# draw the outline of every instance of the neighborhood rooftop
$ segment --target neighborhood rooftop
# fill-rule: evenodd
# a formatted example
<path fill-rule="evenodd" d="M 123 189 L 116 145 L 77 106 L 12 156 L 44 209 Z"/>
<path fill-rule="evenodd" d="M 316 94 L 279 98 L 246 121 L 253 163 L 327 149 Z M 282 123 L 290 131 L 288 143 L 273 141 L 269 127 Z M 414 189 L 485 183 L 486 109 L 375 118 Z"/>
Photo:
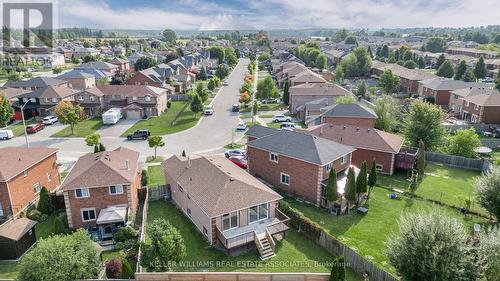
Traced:
<path fill-rule="evenodd" d="M 359 104 L 337 104 L 326 108 L 322 115 L 332 117 L 347 117 L 368 118 L 377 118 L 376 113 L 372 109 L 363 106 Z"/>
<path fill-rule="evenodd" d="M 4 148 L 0 148 L 0 182 L 5 182 L 9 180 L 13 177 L 23 172 L 32 166 L 44 159 L 56 153 L 58 149 L 45 147 L 33 147 L 29 148 L 21 147 L 6 147 Z"/>

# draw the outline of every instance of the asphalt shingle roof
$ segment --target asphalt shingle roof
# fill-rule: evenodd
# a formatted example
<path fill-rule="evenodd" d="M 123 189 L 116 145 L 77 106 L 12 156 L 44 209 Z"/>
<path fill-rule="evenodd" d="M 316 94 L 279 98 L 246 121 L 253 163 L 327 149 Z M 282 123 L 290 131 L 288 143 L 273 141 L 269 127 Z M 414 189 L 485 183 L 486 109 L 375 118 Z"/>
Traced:
<path fill-rule="evenodd" d="M 57 152 L 57 149 L 44 147 L 32 147 L 28 148 L 24 147 L 6 147 L 0 149 L 0 182 L 5 182 L 9 180 L 13 177 L 23 172 L 30 167 L 49 157 Z"/>
<path fill-rule="evenodd" d="M 322 114 L 323 116 L 334 117 L 346 117 L 367 118 L 377 118 L 376 113 L 371 109 L 363 106 L 359 104 L 337 104 L 333 105 Z"/>

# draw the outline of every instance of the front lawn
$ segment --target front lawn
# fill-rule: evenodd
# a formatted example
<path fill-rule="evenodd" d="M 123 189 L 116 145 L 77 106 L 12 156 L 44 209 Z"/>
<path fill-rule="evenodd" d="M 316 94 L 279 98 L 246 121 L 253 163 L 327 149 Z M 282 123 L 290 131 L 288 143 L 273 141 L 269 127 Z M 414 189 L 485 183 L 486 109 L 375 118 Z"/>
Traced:
<path fill-rule="evenodd" d="M 197 123 L 201 116 L 200 112 L 196 115 L 190 110 L 189 101 L 172 101 L 169 109 L 157 117 L 153 117 L 149 119 L 140 121 L 136 123 L 120 136 L 124 137 L 128 134 L 140 129 L 149 129 L 152 135 L 162 135 L 171 134 L 185 130 L 192 127 Z M 175 118 L 175 124 L 173 122 Z"/>
<path fill-rule="evenodd" d="M 283 104 L 277 103 L 273 104 L 259 104 L 258 109 L 259 112 L 264 111 L 270 111 L 283 110 L 287 109 L 287 106 Z M 251 107 L 245 107 L 240 110 L 241 113 L 251 112 Z"/>
<path fill-rule="evenodd" d="M 71 129 L 69 126 L 54 134 L 50 136 L 53 137 L 85 137 L 96 132 L 98 130 L 103 126 L 103 123 L 101 118 L 95 117 L 96 118 L 92 118 L 84 120 L 75 125 L 74 130 L 74 134 L 72 134 Z"/>
<path fill-rule="evenodd" d="M 166 185 L 164 184 L 166 184 L 163 167 L 162 165 L 158 165 L 154 166 L 150 166 L 147 168 L 148 178 L 148 186 Z"/>
<path fill-rule="evenodd" d="M 480 172 L 445 166 L 437 163 L 428 163 L 425 172 L 425 176 L 415 192 L 416 195 L 427 199 L 436 200 L 452 206 L 461 207 L 465 207 L 465 200 L 468 199 L 472 200 L 471 210 L 485 215 L 489 214 L 479 204 L 475 199 L 473 182 L 475 177 L 479 176 Z M 379 183 L 385 187 L 394 188 L 405 190 L 409 187 L 410 182 L 406 179 L 408 178 L 405 172 L 401 172 L 391 176 L 380 175 L 379 179 Z"/>
<path fill-rule="evenodd" d="M 152 201 L 149 206 L 147 224 L 158 218 L 164 218 L 170 221 L 170 223 L 178 229 L 184 240 L 187 250 L 187 255 L 183 265 L 178 265 L 173 271 L 198 271 L 203 270 L 227 272 L 241 271 L 250 272 L 330 272 L 331 267 L 324 264 L 332 261 L 332 256 L 327 252 L 303 236 L 292 229 L 289 230 L 285 239 L 281 242 L 277 242 L 277 252 L 275 257 L 267 261 L 261 261 L 256 250 L 240 256 L 235 257 L 231 257 L 216 249 L 211 247 L 196 228 L 173 203 L 162 201 Z M 363 280 L 358 276 L 352 272 L 348 272 L 349 280 Z M 207 264 L 211 261 L 220 263 L 212 267 L 203 267 L 203 263 Z"/>
<path fill-rule="evenodd" d="M 401 215 L 408 213 L 414 213 L 424 211 L 439 210 L 444 215 L 452 217 L 464 222 L 467 228 L 472 231 L 472 225 L 475 223 L 487 224 L 487 220 L 476 216 L 466 217 L 460 214 L 458 210 L 438 205 L 427 201 L 407 198 L 397 199 L 390 199 L 389 196 L 392 192 L 380 187 L 375 187 L 368 204 L 369 208 L 369 212 L 365 215 L 359 215 L 353 210 L 350 214 L 337 217 L 332 215 L 314 206 L 300 203 L 293 199 L 286 199 L 292 206 L 303 212 L 306 216 L 322 225 L 329 233 L 368 259 L 373 261 L 381 268 L 395 275 L 396 271 L 390 263 L 384 252 L 386 248 L 385 242 L 389 234 L 397 232 L 398 226 L 398 221 Z"/>
<path fill-rule="evenodd" d="M 15 124 L 13 124 L 7 127 L 6 129 L 12 130 L 12 131 L 15 137 L 24 135 L 25 130 L 24 129 L 23 123 L 22 121 Z M 26 126 L 37 123 L 38 122 L 34 119 L 28 119 L 30 120 L 25 120 Z"/>

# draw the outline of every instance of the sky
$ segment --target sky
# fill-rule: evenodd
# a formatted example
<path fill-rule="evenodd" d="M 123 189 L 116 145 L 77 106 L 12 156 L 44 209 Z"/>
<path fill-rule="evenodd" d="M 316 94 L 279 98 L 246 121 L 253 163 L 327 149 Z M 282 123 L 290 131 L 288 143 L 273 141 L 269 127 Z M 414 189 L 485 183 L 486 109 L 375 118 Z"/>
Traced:
<path fill-rule="evenodd" d="M 59 27 L 86 27 L 104 29 L 128 29 L 161 30 L 167 28 L 178 30 L 185 30 L 280 29 L 327 28 L 367 28 L 371 29 L 417 27 L 463 27 L 493 25 L 500 25 L 500 8 L 498 0 L 327 0 L 225 0 L 221 1 L 201 0 L 153 0 L 147 1 L 129 0 L 58 0 L 57 5 Z"/>

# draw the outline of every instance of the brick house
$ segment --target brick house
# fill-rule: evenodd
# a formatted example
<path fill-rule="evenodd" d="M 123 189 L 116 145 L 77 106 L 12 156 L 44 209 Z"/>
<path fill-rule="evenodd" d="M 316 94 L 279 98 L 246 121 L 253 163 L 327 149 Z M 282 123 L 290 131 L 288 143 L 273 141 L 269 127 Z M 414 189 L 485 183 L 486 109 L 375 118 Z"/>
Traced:
<path fill-rule="evenodd" d="M 336 99 L 343 96 L 352 95 L 352 93 L 340 86 L 335 84 L 329 84 L 322 82 L 324 83 L 305 83 L 295 86 L 290 87 L 289 92 L 289 108 L 291 113 L 300 115 L 304 121 L 306 119 L 306 115 L 311 115 L 304 112 L 305 108 L 304 107 L 306 103 L 312 102 L 321 99 L 327 99 L 323 104 L 326 106 L 334 104 Z"/>
<path fill-rule="evenodd" d="M 498 93 L 498 90 L 492 89 L 485 87 L 469 87 L 467 88 L 459 89 L 451 91 L 449 107 L 455 117 L 462 118 L 464 105 L 464 98 L 477 95 L 486 94 L 491 94 Z"/>
<path fill-rule="evenodd" d="M 67 84 L 62 84 L 55 86 L 51 85 L 44 88 L 38 88 L 37 90 L 18 96 L 19 104 L 24 104 L 25 101 L 31 99 L 36 102 L 28 102 L 28 105 L 37 112 L 36 115 L 47 116 L 51 115 L 55 115 L 55 108 L 58 103 L 62 101 L 67 101 L 74 102 L 74 95 L 79 91 L 72 88 Z"/>
<path fill-rule="evenodd" d="M 118 71 L 124 72 L 125 71 L 130 71 L 130 65 L 128 60 L 117 57 L 116 57 L 108 62 L 114 65 L 118 66 Z"/>
<path fill-rule="evenodd" d="M 269 183 L 287 192 L 319 206 L 323 197 L 323 183 L 328 179 L 330 170 L 334 167 L 339 174 L 350 166 L 352 153 L 355 148 L 313 135 L 295 131 L 263 129 L 259 126 L 252 126 L 245 134 L 253 139 L 247 143 L 248 170 L 250 174 L 263 179 Z"/>
<path fill-rule="evenodd" d="M 373 128 L 375 124 L 377 117 L 376 113 L 371 109 L 366 107 L 359 104 L 337 104 L 322 108 L 320 114 L 311 118 L 306 120 L 306 124 L 311 126 L 323 124 L 325 123 L 337 125 L 345 125 L 361 127 L 368 128 Z"/>
<path fill-rule="evenodd" d="M 79 228 L 87 228 L 92 236 L 99 241 L 110 240 L 118 227 L 126 224 L 129 217 L 135 215 L 138 203 L 138 190 L 141 183 L 141 170 L 138 163 L 139 153 L 123 147 L 119 147 L 115 150 L 84 155 L 78 159 L 61 185 L 61 190 L 63 191 L 69 227 L 74 229 Z"/>
<path fill-rule="evenodd" d="M 72 70 L 70 71 L 65 73 L 57 77 L 59 79 L 67 81 L 71 86 L 72 88 L 77 89 L 86 89 L 91 88 L 96 86 L 96 80 L 94 75 L 81 71 L 76 70 Z"/>
<path fill-rule="evenodd" d="M 46 187 L 50 191 L 54 191 L 60 186 L 60 180 L 57 165 L 57 149 L 44 147 L 34 147 L 30 148 L 18 147 L 7 147 L 0 149 L 0 219 L 16 216 L 27 207 L 36 203 L 39 198 L 39 193 L 42 187 Z"/>
<path fill-rule="evenodd" d="M 166 180 L 170 186 L 173 201 L 186 216 L 190 219 L 211 245 L 220 246 L 228 253 L 233 253 L 238 249 L 253 248 L 257 247 L 263 259 L 274 256 L 273 248 L 268 247 L 273 241 L 273 236 L 288 230 L 287 217 L 278 210 L 278 201 L 283 198 L 270 188 L 255 178 L 220 155 L 193 158 L 181 157 L 173 155 L 163 163 Z"/>
<path fill-rule="evenodd" d="M 292 77 L 289 78 L 290 84 L 291 87 L 300 85 L 305 83 L 314 84 L 323 84 L 327 81 L 324 79 L 319 75 L 315 73 L 308 69 L 304 71 L 297 74 Z"/>
<path fill-rule="evenodd" d="M 419 69 L 409 69 L 405 67 L 395 64 L 386 63 L 378 61 L 373 61 L 372 63 L 371 74 L 376 77 L 380 77 L 385 70 L 391 70 L 393 74 L 400 78 L 400 91 L 402 92 L 417 93 L 419 90 L 419 81 L 427 79 L 437 78 L 438 76 L 431 74 Z"/>
<path fill-rule="evenodd" d="M 500 124 L 500 93 L 497 91 L 492 91 L 494 92 L 484 94 L 474 95 L 463 98 L 464 104 L 462 112 L 461 119 L 473 123 L 496 124 Z"/>
<path fill-rule="evenodd" d="M 374 159 L 376 162 L 376 168 L 378 172 L 391 175 L 393 174 L 396 160 L 396 155 L 400 152 L 404 139 L 400 136 L 375 129 L 372 127 L 362 127 L 347 125 L 323 124 L 299 131 L 311 134 L 343 144 L 357 148 L 352 154 L 352 166 L 361 167 L 361 162 L 366 161 L 369 166 Z"/>
<path fill-rule="evenodd" d="M 128 85 L 140 85 L 151 86 L 155 87 L 164 88 L 173 93 L 174 92 L 179 93 L 184 90 L 182 84 L 178 84 L 173 86 L 168 83 L 174 81 L 170 81 L 173 76 L 178 74 L 178 71 L 172 68 L 165 64 L 161 64 L 161 65 L 136 72 L 126 83 Z"/>
<path fill-rule="evenodd" d="M 464 82 L 464 81 L 445 78 L 435 78 L 433 79 L 429 79 L 423 80 L 419 82 L 419 95 L 425 97 L 432 97 L 435 104 L 448 108 L 450 104 L 450 98 L 452 95 L 452 91 L 460 89 L 468 88 L 473 87 L 486 87 L 486 85 L 481 83 L 469 82 Z"/>
<path fill-rule="evenodd" d="M 74 69 L 76 70 L 95 69 L 112 74 L 112 75 L 119 71 L 119 66 L 116 65 L 111 63 L 100 61 L 89 61 L 91 62 L 84 63 L 75 67 Z"/>
<path fill-rule="evenodd" d="M 75 95 L 75 102 L 84 109 L 85 115 L 89 117 L 93 117 L 98 116 L 104 111 L 106 107 L 104 103 L 104 95 L 100 89 L 95 87 L 84 89 L 76 94 Z"/>

